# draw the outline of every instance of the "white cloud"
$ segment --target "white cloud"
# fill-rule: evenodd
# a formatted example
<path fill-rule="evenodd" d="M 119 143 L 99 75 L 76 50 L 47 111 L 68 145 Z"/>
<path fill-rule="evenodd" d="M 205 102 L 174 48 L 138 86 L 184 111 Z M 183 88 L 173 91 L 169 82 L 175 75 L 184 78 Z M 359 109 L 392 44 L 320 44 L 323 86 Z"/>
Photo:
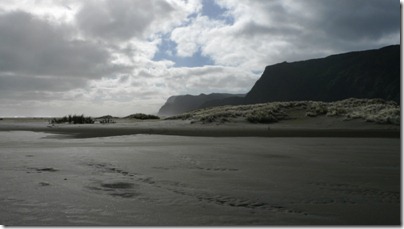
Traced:
<path fill-rule="evenodd" d="M 0 11 L 6 12 L 17 11 L 24 11 L 43 19 L 47 19 L 52 22 L 56 24 L 61 22 L 64 23 L 73 23 L 76 14 L 81 5 L 81 0 L 71 0 L 67 1 L 63 0 L 34 0 L 36 1 L 28 0 L 13 1 L 5 0 L 0 0 Z"/>
<path fill-rule="evenodd" d="M 255 75 L 247 71 L 243 71 L 238 68 L 232 67 L 210 66 L 187 68 L 186 67 L 180 68 L 173 68 L 167 69 L 165 80 L 165 84 L 171 89 L 171 95 L 176 94 L 185 94 L 190 93 L 194 94 L 219 92 L 236 93 L 246 93 L 249 88 L 251 88 L 256 79 Z"/>

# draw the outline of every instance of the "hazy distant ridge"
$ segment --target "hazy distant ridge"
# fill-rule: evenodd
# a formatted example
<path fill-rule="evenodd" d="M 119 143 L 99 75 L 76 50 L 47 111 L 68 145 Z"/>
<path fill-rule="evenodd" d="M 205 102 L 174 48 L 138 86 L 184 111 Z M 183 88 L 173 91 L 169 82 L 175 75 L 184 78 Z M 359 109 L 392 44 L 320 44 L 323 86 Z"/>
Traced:
<path fill-rule="evenodd" d="M 160 109 L 157 115 L 174 115 L 190 111 L 197 109 L 207 102 L 214 100 L 219 100 L 231 97 L 244 97 L 244 94 L 235 94 L 217 93 L 207 94 L 193 95 L 185 95 L 171 96 L 166 102 Z"/>

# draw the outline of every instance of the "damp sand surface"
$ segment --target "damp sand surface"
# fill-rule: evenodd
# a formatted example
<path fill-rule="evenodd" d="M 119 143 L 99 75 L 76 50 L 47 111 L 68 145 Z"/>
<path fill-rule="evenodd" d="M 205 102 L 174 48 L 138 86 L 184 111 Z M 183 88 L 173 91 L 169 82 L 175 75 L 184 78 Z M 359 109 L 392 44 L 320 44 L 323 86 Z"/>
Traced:
<path fill-rule="evenodd" d="M 20 226 L 26 225 L 37 226 L 49 225 L 56 226 L 72 226 L 79 225 L 102 226 L 124 225 L 141 226 L 214 226 L 283 225 L 400 225 L 400 139 L 372 137 L 208 137 L 153 135 L 131 135 L 84 138 L 60 137 L 56 134 L 18 130 L 20 131 L 0 131 L 0 224 Z"/>

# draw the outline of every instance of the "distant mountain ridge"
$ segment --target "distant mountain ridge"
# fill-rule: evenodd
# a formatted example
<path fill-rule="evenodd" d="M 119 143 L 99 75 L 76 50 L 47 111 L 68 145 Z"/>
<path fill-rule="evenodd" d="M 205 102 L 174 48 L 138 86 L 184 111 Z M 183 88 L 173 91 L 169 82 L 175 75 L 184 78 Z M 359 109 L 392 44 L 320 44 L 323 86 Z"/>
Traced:
<path fill-rule="evenodd" d="M 272 65 L 266 67 L 262 75 L 245 97 L 241 95 L 232 96 L 231 94 L 217 94 L 193 96 L 189 95 L 181 96 L 171 96 L 160 110 L 158 115 L 173 115 L 201 108 L 226 105 L 233 105 L 252 104 L 279 101 L 300 101 L 307 100 L 328 102 L 341 100 L 349 98 L 379 98 L 387 100 L 392 100 L 400 104 L 400 45 L 393 45 L 382 48 L 371 50 L 350 52 L 341 54 L 332 55 L 328 57 L 288 63 L 289 62 L 285 62 Z"/>
<path fill-rule="evenodd" d="M 197 109 L 204 105 L 206 102 L 214 100 L 219 100 L 231 97 L 231 98 L 235 98 L 244 97 L 246 94 L 238 94 L 218 93 L 214 93 L 210 94 L 190 95 L 183 95 L 173 96 L 169 97 L 165 104 L 159 109 L 158 115 L 174 115 L 179 114 Z"/>

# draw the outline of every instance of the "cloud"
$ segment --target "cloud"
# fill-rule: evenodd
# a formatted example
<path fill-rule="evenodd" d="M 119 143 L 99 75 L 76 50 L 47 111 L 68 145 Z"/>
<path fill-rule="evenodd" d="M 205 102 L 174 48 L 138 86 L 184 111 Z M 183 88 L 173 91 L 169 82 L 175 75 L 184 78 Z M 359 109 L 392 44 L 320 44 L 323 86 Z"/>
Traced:
<path fill-rule="evenodd" d="M 293 61 L 318 57 L 346 51 L 367 49 L 380 47 L 394 43 L 399 43 L 400 7 L 397 1 L 351 1 L 347 0 L 339 1 L 328 0 L 322 1 L 315 0 L 298 2 L 294 1 L 234 1 L 222 0 L 217 2 L 223 7 L 228 9 L 234 19 L 234 23 L 230 25 L 217 20 L 202 16 L 196 17 L 189 25 L 177 28 L 172 32 L 171 39 L 177 43 L 177 51 L 179 55 L 189 56 L 199 50 L 205 55 L 213 59 L 216 64 L 228 66 L 239 66 L 245 69 L 257 70 L 263 66 L 284 61 Z"/>
<path fill-rule="evenodd" d="M 171 1 L 151 0 L 147 1 L 141 0 L 133 0 L 93 1 L 86 1 L 81 9 L 78 13 L 76 19 L 79 26 L 84 33 L 93 37 L 106 40 L 123 41 L 129 40 L 133 38 L 146 38 L 154 33 L 166 32 L 176 25 L 180 25 L 187 15 L 200 7 L 197 1 Z"/>
<path fill-rule="evenodd" d="M 73 77 L 96 78 L 119 71 L 124 70 L 124 67 L 111 64 L 111 57 L 108 51 L 99 47 L 96 43 L 84 40 L 77 40 L 72 37 L 73 29 L 67 25 L 60 25 L 56 26 L 46 21 L 24 12 L 17 11 L 0 15 L 0 30 L 2 33 L 0 44 L 0 72 L 11 72 L 25 75 L 62 77 Z"/>
<path fill-rule="evenodd" d="M 11 91 L 17 91 L 18 93 L 26 91 L 64 91 L 79 87 L 86 83 L 86 79 L 80 79 L 80 78 L 73 80 L 63 78 L 47 77 L 36 76 L 38 77 L 10 74 L 0 74 L 0 92 L 4 98 L 6 96 L 5 91 L 7 94 Z"/>
<path fill-rule="evenodd" d="M 52 20 L 55 24 L 64 23 L 71 23 L 74 21 L 76 12 L 80 6 L 82 1 L 78 0 L 71 0 L 67 1 L 63 0 L 46 0 L 24 1 L 18 1 L 0 0 L 0 12 L 5 12 L 22 11 L 26 12 L 42 19 L 47 19 Z"/>
<path fill-rule="evenodd" d="M 189 68 L 185 67 L 179 68 L 169 68 L 165 73 L 165 83 L 170 90 L 171 95 L 176 94 L 185 94 L 192 93 L 190 94 L 209 93 L 217 92 L 236 93 L 246 93 L 248 89 L 252 87 L 257 77 L 252 73 L 247 71 L 243 71 L 238 68 L 232 67 L 210 66 L 204 66 L 202 67 L 197 67 Z"/>
<path fill-rule="evenodd" d="M 347 40 L 360 40 L 364 39 L 371 40 L 376 40 L 388 34 L 397 33 L 397 29 L 400 23 L 400 6 L 398 2 L 390 0 L 382 1 L 378 0 L 352 1 L 347 0 L 333 1 L 328 0 L 319 2 L 311 0 L 309 6 L 316 11 L 314 19 L 308 23 L 312 27 L 316 27 L 324 31 L 330 37 Z M 302 10 L 308 10 L 308 6 L 302 6 Z M 346 9 L 344 10 L 337 10 L 339 9 Z"/>
<path fill-rule="evenodd" d="M 117 1 L 88 1 L 82 8 L 77 15 L 78 24 L 85 33 L 93 36 L 108 39 L 128 40 L 134 36 L 141 36 L 145 30 L 150 24 L 154 16 L 153 8 L 153 3 L 150 1 L 131 1 L 119 0 Z M 150 13 L 149 13 L 144 9 L 150 9 Z"/>

